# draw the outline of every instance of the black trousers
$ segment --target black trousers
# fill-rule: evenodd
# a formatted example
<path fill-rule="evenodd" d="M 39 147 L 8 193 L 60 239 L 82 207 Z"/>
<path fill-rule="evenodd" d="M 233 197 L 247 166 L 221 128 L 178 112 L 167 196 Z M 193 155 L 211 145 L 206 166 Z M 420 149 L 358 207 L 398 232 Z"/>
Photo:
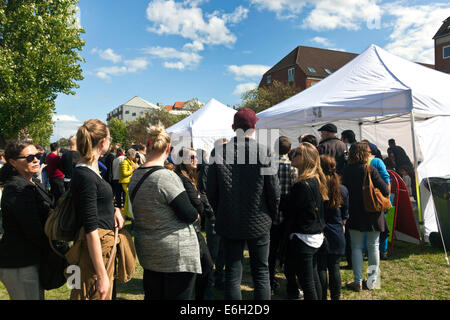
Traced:
<path fill-rule="evenodd" d="M 330 292 L 331 300 L 340 300 L 341 287 L 340 264 L 340 255 L 321 253 L 317 254 L 318 266 L 318 270 L 319 278 L 321 283 L 322 295 L 322 300 L 327 300 L 327 290 L 329 286 Z M 329 277 L 326 276 L 328 272 Z"/>
<path fill-rule="evenodd" d="M 278 225 L 272 225 L 270 232 L 270 236 L 269 259 L 269 269 L 270 283 L 273 290 L 275 282 L 276 281 L 275 277 L 276 265 L 277 260 L 279 257 L 279 251 L 283 234 L 283 225 L 282 224 Z"/>
<path fill-rule="evenodd" d="M 60 197 L 64 194 L 65 190 L 64 179 L 58 178 L 51 178 L 49 179 L 50 183 L 50 191 L 54 198 L 55 203 L 57 202 Z"/>
<path fill-rule="evenodd" d="M 200 252 L 200 258 L 202 270 L 202 275 L 197 275 L 196 279 L 195 290 L 195 300 L 212 300 L 212 292 L 210 292 L 209 279 L 212 273 L 214 264 L 211 257 L 210 253 L 205 240 L 201 232 L 197 232 L 197 237 L 199 242 Z"/>
<path fill-rule="evenodd" d="M 162 273 L 144 269 L 143 279 L 144 293 L 145 295 L 144 300 L 192 300 L 196 278 L 196 274 L 184 272 L 174 273 Z"/>
<path fill-rule="evenodd" d="M 115 201 L 115 207 L 119 208 L 123 208 L 125 203 L 126 195 L 125 191 L 124 191 L 122 186 L 119 182 L 119 180 L 113 180 L 112 183 Z"/>
<path fill-rule="evenodd" d="M 308 246 L 304 242 L 294 235 L 289 245 L 289 253 L 288 253 L 295 262 L 295 268 L 301 278 L 299 279 L 304 295 L 304 300 L 321 300 L 321 293 L 322 291 L 317 268 L 317 255 L 318 249 Z"/>

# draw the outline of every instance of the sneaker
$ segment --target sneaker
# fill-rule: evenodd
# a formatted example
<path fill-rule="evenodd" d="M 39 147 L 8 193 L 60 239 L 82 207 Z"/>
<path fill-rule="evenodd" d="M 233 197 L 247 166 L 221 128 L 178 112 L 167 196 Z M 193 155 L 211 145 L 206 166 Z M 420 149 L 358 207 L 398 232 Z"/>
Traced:
<path fill-rule="evenodd" d="M 354 282 L 349 282 L 351 283 L 346 283 L 345 287 L 350 290 L 357 292 L 360 292 L 362 289 L 362 284 L 361 284 Z"/>

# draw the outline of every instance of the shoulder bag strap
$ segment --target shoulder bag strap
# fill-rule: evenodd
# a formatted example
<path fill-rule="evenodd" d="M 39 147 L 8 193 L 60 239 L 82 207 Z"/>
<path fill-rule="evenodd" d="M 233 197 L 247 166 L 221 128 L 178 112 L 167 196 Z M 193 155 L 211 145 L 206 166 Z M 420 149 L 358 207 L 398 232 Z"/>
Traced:
<path fill-rule="evenodd" d="M 145 179 L 153 173 L 161 169 L 164 169 L 164 167 L 154 167 L 147 171 L 139 181 L 135 187 L 130 195 L 130 200 L 132 204 L 137 192 L 141 186 Z"/>

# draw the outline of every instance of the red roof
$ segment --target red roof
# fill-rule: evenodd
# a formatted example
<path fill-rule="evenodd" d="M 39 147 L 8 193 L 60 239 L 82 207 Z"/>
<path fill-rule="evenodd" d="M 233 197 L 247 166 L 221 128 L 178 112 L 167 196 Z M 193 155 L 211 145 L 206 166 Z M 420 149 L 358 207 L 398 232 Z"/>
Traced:
<path fill-rule="evenodd" d="M 176 109 L 181 110 L 182 108 L 186 103 L 187 102 L 175 102 L 174 107 L 173 105 L 173 109 Z"/>
<path fill-rule="evenodd" d="M 167 105 L 166 104 L 165 109 L 169 111 L 173 110 L 173 106 L 169 105 Z"/>

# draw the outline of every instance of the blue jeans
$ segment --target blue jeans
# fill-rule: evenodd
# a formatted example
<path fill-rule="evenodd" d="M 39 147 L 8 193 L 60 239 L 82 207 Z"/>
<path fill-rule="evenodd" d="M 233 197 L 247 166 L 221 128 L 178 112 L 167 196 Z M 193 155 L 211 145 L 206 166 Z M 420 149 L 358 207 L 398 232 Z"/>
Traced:
<path fill-rule="evenodd" d="M 379 231 L 373 232 L 361 232 L 357 230 L 350 230 L 351 243 L 352 253 L 352 261 L 354 280 L 357 283 L 361 284 L 363 277 L 362 273 L 363 259 L 364 234 L 366 233 L 367 235 L 368 262 L 369 266 L 375 266 L 378 270 L 380 261 L 379 250 L 379 239 L 380 233 Z"/>
<path fill-rule="evenodd" d="M 256 239 L 242 240 L 235 240 L 222 237 L 222 241 L 224 241 L 225 253 L 225 300 L 242 300 L 241 288 L 241 284 L 243 268 L 242 264 L 243 260 L 243 254 L 246 242 L 249 251 L 251 272 L 254 285 L 254 300 L 270 300 L 271 296 L 271 290 L 269 278 L 269 270 L 268 263 L 270 236 L 269 233 Z"/>

